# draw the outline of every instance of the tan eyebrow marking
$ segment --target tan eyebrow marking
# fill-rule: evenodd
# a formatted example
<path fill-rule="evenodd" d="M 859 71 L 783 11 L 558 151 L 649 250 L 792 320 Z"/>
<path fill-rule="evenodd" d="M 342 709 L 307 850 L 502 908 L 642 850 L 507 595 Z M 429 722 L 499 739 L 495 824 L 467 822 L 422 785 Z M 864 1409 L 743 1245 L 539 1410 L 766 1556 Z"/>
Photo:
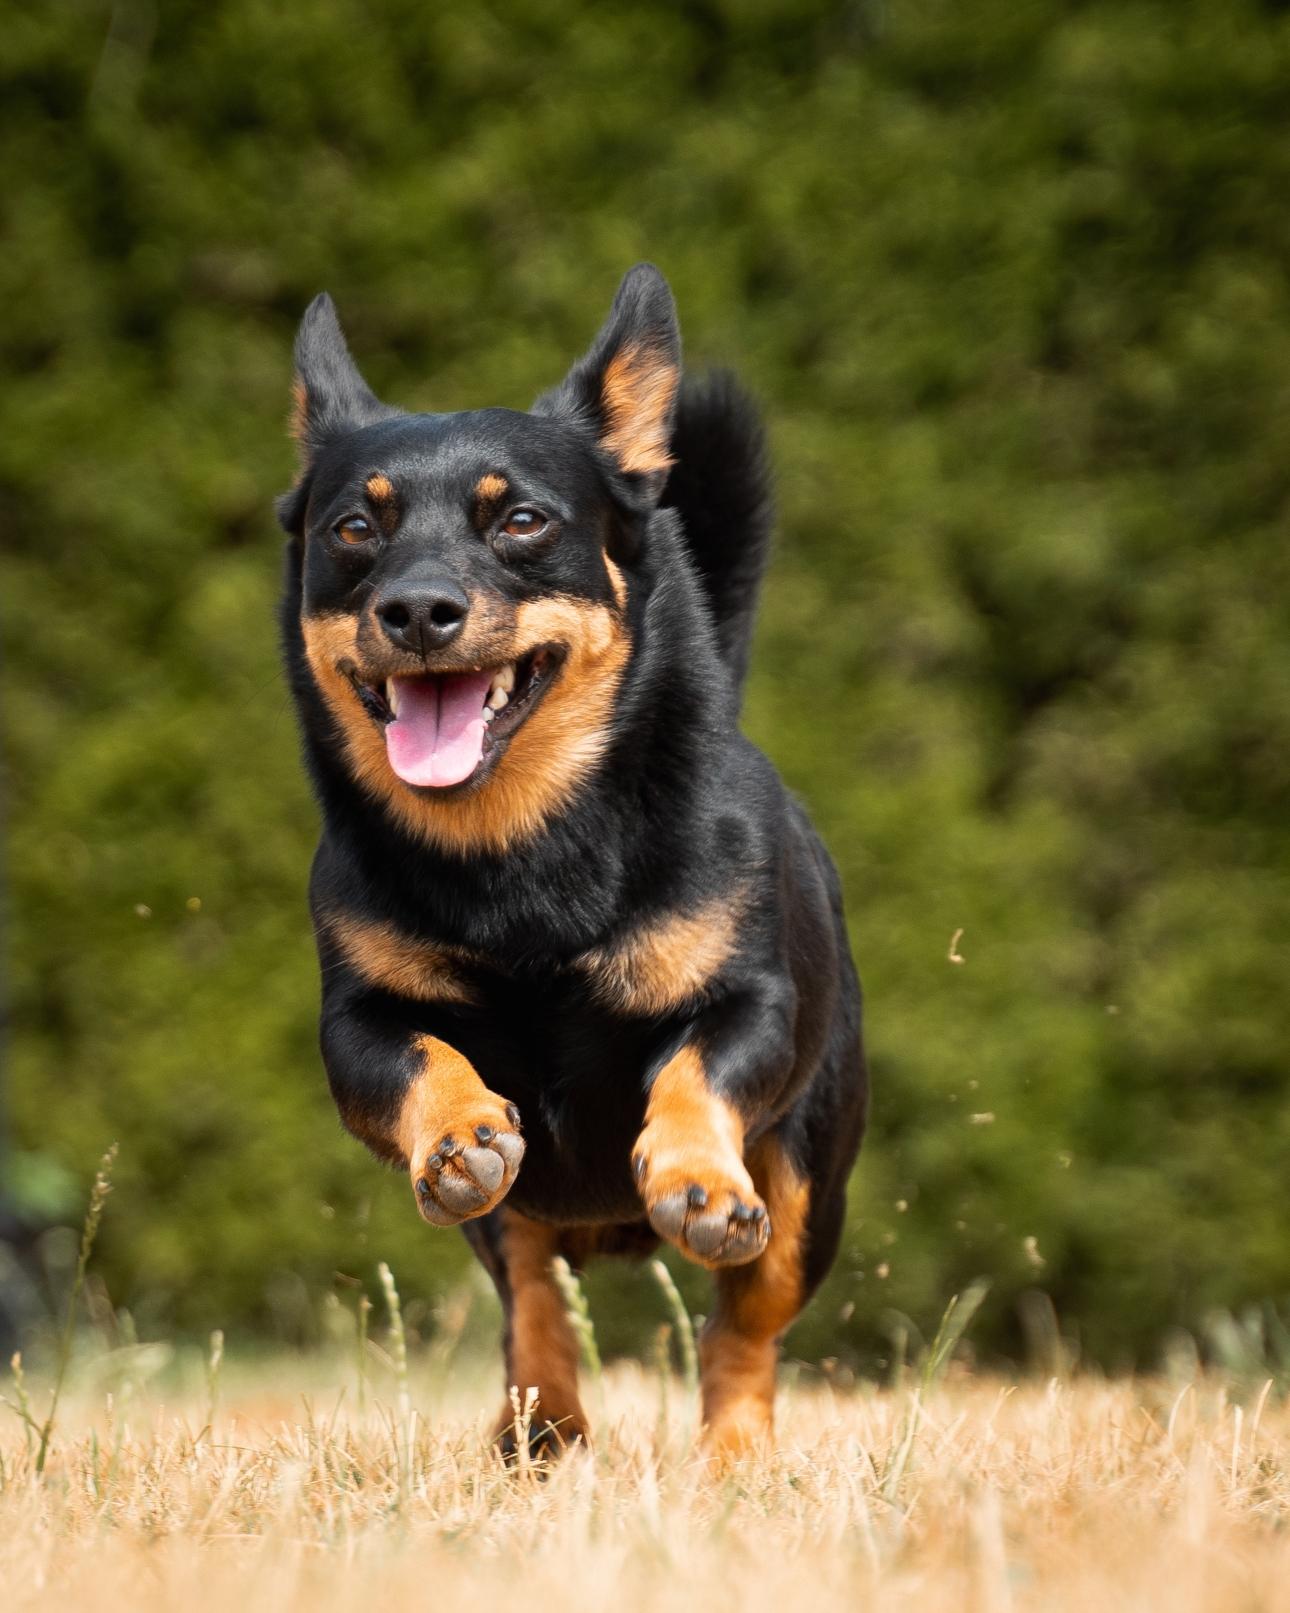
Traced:
<path fill-rule="evenodd" d="M 366 494 L 373 503 L 379 504 L 393 502 L 395 495 L 395 491 L 393 485 L 387 476 L 382 473 L 374 473 L 367 478 L 365 485 Z"/>
<path fill-rule="evenodd" d="M 498 506 L 509 491 L 509 484 L 506 478 L 497 473 L 486 473 L 477 483 L 474 492 L 475 497 L 474 514 L 477 525 L 482 526 L 492 519 Z"/>

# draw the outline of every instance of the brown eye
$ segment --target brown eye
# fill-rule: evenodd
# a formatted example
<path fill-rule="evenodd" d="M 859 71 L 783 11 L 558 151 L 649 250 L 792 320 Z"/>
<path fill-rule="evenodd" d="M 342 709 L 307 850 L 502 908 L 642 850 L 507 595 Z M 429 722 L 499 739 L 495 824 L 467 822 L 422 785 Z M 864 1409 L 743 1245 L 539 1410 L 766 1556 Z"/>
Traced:
<path fill-rule="evenodd" d="M 334 529 L 336 535 L 350 545 L 363 543 L 373 536 L 373 530 L 370 523 L 363 516 L 351 516 L 338 523 Z"/>
<path fill-rule="evenodd" d="M 519 538 L 532 538 L 544 531 L 548 523 L 546 517 L 536 510 L 526 507 L 521 507 L 511 512 L 503 524 L 502 530 L 509 536 Z"/>

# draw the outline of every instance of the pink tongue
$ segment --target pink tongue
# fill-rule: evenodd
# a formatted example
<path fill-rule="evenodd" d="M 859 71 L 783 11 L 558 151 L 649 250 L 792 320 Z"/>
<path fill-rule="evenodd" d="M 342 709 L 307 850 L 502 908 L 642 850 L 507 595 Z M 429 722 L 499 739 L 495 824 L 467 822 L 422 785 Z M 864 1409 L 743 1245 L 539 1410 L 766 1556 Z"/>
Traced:
<path fill-rule="evenodd" d="M 457 675 L 417 678 L 397 678 L 398 715 L 385 729 L 388 758 L 396 774 L 407 783 L 420 786 L 449 786 L 466 780 L 480 763 L 485 732 L 484 703 L 491 680 L 489 671 Z"/>

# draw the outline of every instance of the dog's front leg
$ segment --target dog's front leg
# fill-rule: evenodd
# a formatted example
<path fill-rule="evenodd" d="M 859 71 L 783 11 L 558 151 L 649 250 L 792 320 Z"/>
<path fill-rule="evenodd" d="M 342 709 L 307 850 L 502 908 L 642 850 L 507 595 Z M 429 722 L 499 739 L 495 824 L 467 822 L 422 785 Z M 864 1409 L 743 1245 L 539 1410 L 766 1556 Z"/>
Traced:
<path fill-rule="evenodd" d="M 773 1231 L 767 1208 L 744 1159 L 749 1132 L 764 1133 L 781 1110 L 794 1058 L 788 1018 L 775 998 L 708 1009 L 685 1044 L 656 1071 L 649 1086 L 644 1126 L 633 1149 L 632 1163 L 642 1201 L 654 1230 L 689 1258 L 711 1269 L 753 1261 L 763 1252 Z"/>
<path fill-rule="evenodd" d="M 645 1124 L 632 1154 L 640 1192 L 653 1229 L 689 1258 L 716 1272 L 715 1305 L 700 1339 L 703 1417 L 708 1448 L 735 1457 L 770 1438 L 779 1341 L 800 1308 L 805 1291 L 804 1270 L 811 1205 L 810 1184 L 789 1155 L 775 1124 L 796 1096 L 792 1002 L 774 991 L 757 998 L 713 1007 L 696 1023 L 690 1040 L 658 1069 L 648 1093 Z"/>
<path fill-rule="evenodd" d="M 517 1107 L 487 1087 L 471 1063 L 445 1039 L 395 1022 L 374 994 L 346 993 L 324 1005 L 321 1041 L 329 1082 L 344 1124 L 379 1155 L 408 1169 L 417 1205 L 423 1218 L 437 1226 L 455 1225 L 486 1213 L 500 1204 L 515 1180 L 524 1150 Z"/>

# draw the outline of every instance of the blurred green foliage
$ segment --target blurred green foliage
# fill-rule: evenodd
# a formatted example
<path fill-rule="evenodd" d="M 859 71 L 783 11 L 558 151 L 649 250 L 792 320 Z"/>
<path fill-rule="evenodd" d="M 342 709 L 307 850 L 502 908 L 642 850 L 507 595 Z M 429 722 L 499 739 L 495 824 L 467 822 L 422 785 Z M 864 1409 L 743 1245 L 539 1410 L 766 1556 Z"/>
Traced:
<path fill-rule="evenodd" d="M 650 3 L 274 0 L 8 0 L 1 38 L 6 184 L 0 278 L 12 1011 L 10 1102 L 18 1145 L 87 1176 L 108 1140 L 122 1145 L 100 1269 L 141 1326 L 263 1328 L 308 1337 L 314 1293 L 388 1258 L 406 1293 L 433 1296 L 467 1270 L 464 1244 L 420 1225 L 407 1190 L 338 1131 L 315 1051 L 316 974 L 302 893 L 315 827 L 274 645 L 278 547 L 269 501 L 293 475 L 285 421 L 293 322 L 318 288 L 330 288 L 376 390 L 409 407 L 522 406 L 584 347 L 628 264 L 654 258 L 674 283 L 692 360 L 737 363 L 767 404 L 780 476 L 783 533 L 766 601 L 746 721 L 814 811 L 843 871 L 868 1004 L 876 1100 L 843 1257 L 790 1347 L 803 1356 L 880 1357 L 890 1308 L 933 1328 L 950 1292 L 983 1275 L 994 1287 L 974 1333 L 988 1348 L 1018 1351 L 1017 1297 L 1041 1285 L 1088 1360 L 1149 1360 L 1169 1327 L 1290 1291 L 1285 1185 L 1290 1154 L 1290 456 L 1290 21 L 1283 5 L 1195 0 L 740 0 Z M 605 1343 L 639 1346 L 661 1313 L 647 1273 L 602 1276 L 596 1312 Z"/>

